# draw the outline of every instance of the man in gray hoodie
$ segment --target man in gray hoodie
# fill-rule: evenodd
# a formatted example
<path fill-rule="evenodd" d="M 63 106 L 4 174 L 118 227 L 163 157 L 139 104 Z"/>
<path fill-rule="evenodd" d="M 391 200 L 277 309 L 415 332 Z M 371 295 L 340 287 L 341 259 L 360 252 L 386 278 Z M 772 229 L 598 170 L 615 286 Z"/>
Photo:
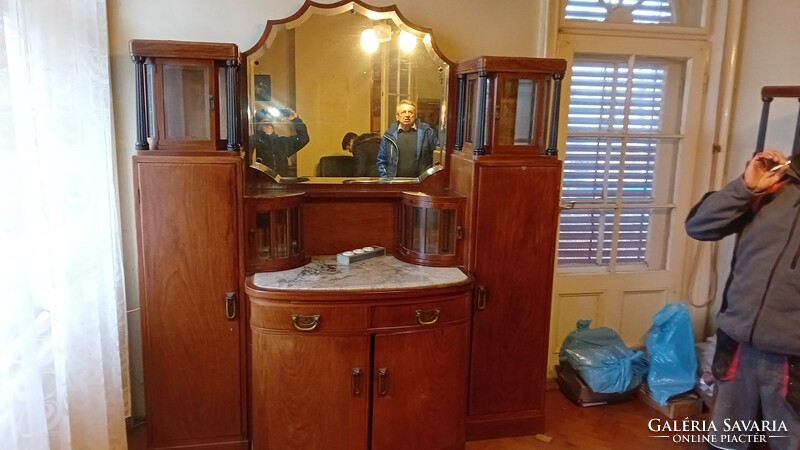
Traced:
<path fill-rule="evenodd" d="M 783 155 L 773 150 L 754 154 L 742 175 L 718 191 L 707 194 L 691 211 L 685 222 L 686 232 L 693 238 L 705 241 L 718 240 L 732 234 L 736 234 L 736 245 L 717 320 L 717 344 L 712 370 L 718 381 L 713 420 L 708 439 L 713 447 L 727 449 L 745 449 L 754 442 L 768 441 L 772 450 L 800 449 L 800 266 L 800 155 L 790 161 Z"/>

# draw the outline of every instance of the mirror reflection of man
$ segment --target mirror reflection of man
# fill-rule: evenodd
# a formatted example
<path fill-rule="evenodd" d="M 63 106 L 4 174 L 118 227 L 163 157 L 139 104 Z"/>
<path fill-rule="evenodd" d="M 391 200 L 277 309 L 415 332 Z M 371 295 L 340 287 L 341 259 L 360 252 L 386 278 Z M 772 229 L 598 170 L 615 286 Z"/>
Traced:
<path fill-rule="evenodd" d="M 256 160 L 274 170 L 281 176 L 289 176 L 289 157 L 304 147 L 310 140 L 306 125 L 292 109 L 286 109 L 282 111 L 282 117 L 275 117 L 264 111 L 257 111 L 256 116 L 257 127 L 251 143 L 256 155 Z M 290 123 L 294 129 L 295 135 L 282 136 L 275 133 L 275 121 Z"/>
<path fill-rule="evenodd" d="M 417 177 L 424 171 L 432 165 L 433 152 L 437 144 L 437 138 L 435 130 L 426 123 L 418 120 L 416 115 L 417 111 L 416 105 L 413 101 L 405 99 L 399 102 L 396 111 L 397 122 L 390 125 L 382 138 L 377 158 L 377 165 L 379 176 L 383 178 L 406 177 Z"/>

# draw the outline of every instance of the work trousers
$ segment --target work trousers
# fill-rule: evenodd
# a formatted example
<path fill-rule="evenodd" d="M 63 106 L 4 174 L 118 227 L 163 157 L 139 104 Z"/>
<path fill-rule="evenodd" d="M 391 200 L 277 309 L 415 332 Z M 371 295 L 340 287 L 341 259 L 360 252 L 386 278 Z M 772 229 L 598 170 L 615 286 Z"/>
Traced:
<path fill-rule="evenodd" d="M 714 373 L 717 379 L 713 416 L 714 428 L 709 431 L 709 441 L 715 448 L 737 450 L 764 448 L 764 442 L 768 442 L 770 450 L 800 450 L 800 405 L 797 401 L 797 394 L 800 387 L 800 359 L 776 353 L 765 352 L 748 345 L 737 343 L 722 333 L 718 334 L 717 350 L 714 361 Z"/>

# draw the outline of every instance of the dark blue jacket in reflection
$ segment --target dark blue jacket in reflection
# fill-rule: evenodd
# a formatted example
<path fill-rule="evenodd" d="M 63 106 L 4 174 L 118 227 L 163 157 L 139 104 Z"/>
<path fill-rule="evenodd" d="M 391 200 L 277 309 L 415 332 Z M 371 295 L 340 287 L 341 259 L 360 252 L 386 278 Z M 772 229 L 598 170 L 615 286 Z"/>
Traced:
<path fill-rule="evenodd" d="M 273 133 L 269 135 L 258 129 L 252 137 L 251 143 L 256 153 L 257 161 L 268 166 L 282 176 L 288 176 L 288 169 L 289 165 L 288 158 L 304 147 L 310 140 L 306 126 L 298 116 L 289 122 L 294 128 L 296 134 L 288 136 L 281 136 Z"/>
<path fill-rule="evenodd" d="M 393 122 L 383 135 L 377 157 L 377 163 L 378 173 L 381 178 L 394 178 L 397 173 L 397 169 L 399 153 L 398 146 L 398 132 L 399 126 L 398 122 Z M 437 145 L 437 135 L 435 130 L 426 123 L 417 120 L 416 124 L 417 132 L 417 146 L 416 151 L 417 169 L 417 176 L 432 165 L 433 161 L 433 152 Z"/>

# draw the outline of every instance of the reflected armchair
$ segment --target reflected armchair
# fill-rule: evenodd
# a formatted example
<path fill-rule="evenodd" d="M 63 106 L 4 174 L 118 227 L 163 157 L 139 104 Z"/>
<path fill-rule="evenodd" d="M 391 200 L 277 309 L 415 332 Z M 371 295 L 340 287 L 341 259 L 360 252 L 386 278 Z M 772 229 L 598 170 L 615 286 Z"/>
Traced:
<path fill-rule="evenodd" d="M 355 166 L 356 176 L 367 177 L 378 177 L 377 162 L 377 156 L 381 141 L 381 137 L 376 133 L 364 133 L 354 140 L 352 148 L 353 158 L 355 161 Z"/>

